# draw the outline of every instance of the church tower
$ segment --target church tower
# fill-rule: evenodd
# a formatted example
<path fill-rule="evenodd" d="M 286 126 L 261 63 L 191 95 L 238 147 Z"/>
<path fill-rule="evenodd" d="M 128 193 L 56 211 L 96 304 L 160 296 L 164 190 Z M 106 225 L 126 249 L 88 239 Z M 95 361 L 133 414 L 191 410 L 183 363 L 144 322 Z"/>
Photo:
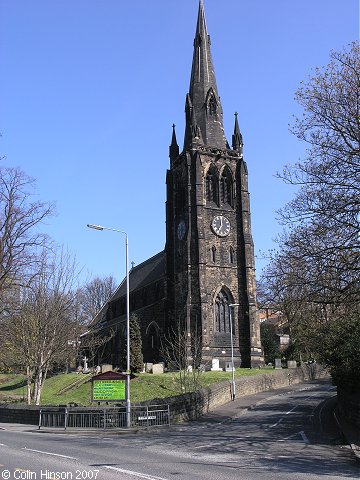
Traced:
<path fill-rule="evenodd" d="M 235 366 L 249 367 L 263 363 L 259 324 L 257 316 L 254 252 L 251 230 L 247 167 L 243 157 L 243 143 L 236 113 L 231 148 L 226 139 L 223 126 L 223 113 L 217 87 L 204 11 L 203 1 L 200 0 L 196 30 L 189 92 L 186 96 L 185 107 L 186 122 L 183 148 L 180 153 L 174 126 L 170 148 L 170 167 L 167 173 L 166 230 L 166 256 L 168 320 L 175 328 L 179 323 L 185 327 L 189 338 L 193 335 L 200 336 L 202 344 L 202 363 L 211 364 L 211 359 L 218 358 L 222 368 L 230 358 L 230 319 L 232 318 Z"/>

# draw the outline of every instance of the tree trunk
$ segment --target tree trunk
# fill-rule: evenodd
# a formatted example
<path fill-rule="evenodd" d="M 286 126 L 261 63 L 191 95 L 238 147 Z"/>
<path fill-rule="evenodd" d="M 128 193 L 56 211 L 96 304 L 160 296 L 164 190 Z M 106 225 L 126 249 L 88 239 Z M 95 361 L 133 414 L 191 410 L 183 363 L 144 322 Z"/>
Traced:
<path fill-rule="evenodd" d="M 40 405 L 40 400 L 42 387 L 43 381 L 43 371 L 41 367 L 38 367 L 36 376 L 35 381 L 35 392 L 34 397 L 35 401 L 35 405 Z"/>
<path fill-rule="evenodd" d="M 30 405 L 31 405 L 31 390 L 32 384 L 31 386 L 32 380 L 32 372 L 30 367 L 28 365 L 26 368 L 27 386 L 27 404 Z"/>

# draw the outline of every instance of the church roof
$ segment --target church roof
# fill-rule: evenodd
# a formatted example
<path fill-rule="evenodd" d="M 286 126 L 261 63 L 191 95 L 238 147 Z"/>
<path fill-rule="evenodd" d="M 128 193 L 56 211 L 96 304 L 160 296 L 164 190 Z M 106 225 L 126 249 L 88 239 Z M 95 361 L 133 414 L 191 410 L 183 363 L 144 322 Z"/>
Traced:
<path fill-rule="evenodd" d="M 162 251 L 131 269 L 129 273 L 129 287 L 130 293 L 154 282 L 157 281 L 165 276 L 165 251 Z M 126 295 L 126 277 L 121 283 L 110 300 L 113 301 Z"/>
<path fill-rule="evenodd" d="M 165 251 L 162 251 L 129 270 L 129 288 L 130 294 L 165 277 Z M 113 294 L 97 313 L 90 323 L 90 325 L 95 326 L 104 319 L 109 305 L 116 300 L 126 296 L 126 277 L 125 277 Z"/>

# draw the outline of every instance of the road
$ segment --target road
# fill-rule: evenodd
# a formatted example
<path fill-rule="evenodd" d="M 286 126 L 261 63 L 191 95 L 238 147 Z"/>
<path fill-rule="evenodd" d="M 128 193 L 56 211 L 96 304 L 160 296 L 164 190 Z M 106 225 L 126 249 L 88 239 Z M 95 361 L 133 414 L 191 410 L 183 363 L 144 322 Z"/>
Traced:
<path fill-rule="evenodd" d="M 151 480 L 274 480 L 360 479 L 360 470 L 353 457 L 348 446 L 342 445 L 340 433 L 332 419 L 331 413 L 334 407 L 335 390 L 328 382 L 318 381 L 254 397 L 254 404 L 247 410 L 239 408 L 237 419 L 222 421 L 221 415 L 205 417 L 201 421 L 175 426 L 170 429 L 137 434 L 91 433 L 41 433 L 31 428 L 1 425 L 0 436 L 0 479 L 53 480 L 57 478 L 109 480 L 117 479 L 130 480 L 137 478 Z"/>

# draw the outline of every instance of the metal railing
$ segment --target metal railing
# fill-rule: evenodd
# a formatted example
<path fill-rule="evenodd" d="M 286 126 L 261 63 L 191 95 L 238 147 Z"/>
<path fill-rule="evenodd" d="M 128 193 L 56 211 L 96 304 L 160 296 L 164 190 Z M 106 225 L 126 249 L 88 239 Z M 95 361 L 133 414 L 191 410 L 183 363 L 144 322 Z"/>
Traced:
<path fill-rule="evenodd" d="M 40 410 L 39 423 L 39 429 L 43 428 L 86 429 L 94 429 L 127 428 L 126 415 L 126 407 L 106 407 L 90 408 L 82 407 L 48 407 Z M 148 406 L 132 406 L 131 411 L 130 427 L 143 428 L 158 426 L 170 426 L 170 410 L 169 405 L 150 405 Z"/>

